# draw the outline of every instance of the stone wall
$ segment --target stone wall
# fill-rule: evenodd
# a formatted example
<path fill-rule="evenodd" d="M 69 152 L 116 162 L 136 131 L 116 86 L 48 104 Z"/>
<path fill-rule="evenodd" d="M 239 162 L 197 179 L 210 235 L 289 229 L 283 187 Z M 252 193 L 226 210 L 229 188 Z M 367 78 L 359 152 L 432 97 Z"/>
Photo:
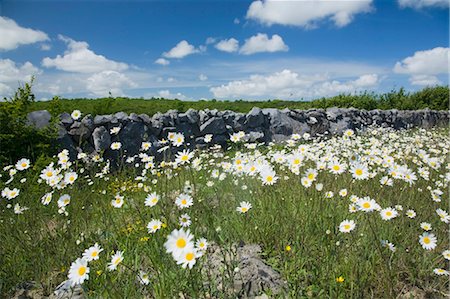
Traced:
<path fill-rule="evenodd" d="M 246 114 L 229 111 L 207 110 L 197 111 L 191 109 L 183 113 L 173 110 L 163 113 L 157 113 L 151 117 L 145 114 L 138 115 L 133 113 L 129 115 L 123 112 L 119 112 L 113 115 L 98 115 L 94 117 L 87 115 L 79 120 L 75 120 L 67 113 L 60 114 L 60 125 L 58 141 L 61 147 L 69 149 L 72 156 L 81 151 L 88 153 L 105 151 L 105 156 L 114 155 L 110 148 L 111 142 L 120 141 L 125 152 L 129 155 L 137 154 L 144 140 L 152 143 L 151 151 L 155 153 L 160 146 L 158 140 L 166 138 L 169 132 L 180 132 L 184 134 L 186 141 L 190 147 L 205 147 L 204 135 L 213 134 L 212 144 L 218 144 L 225 146 L 229 137 L 233 132 L 244 131 L 248 142 L 266 142 L 273 141 L 278 142 L 288 139 L 292 133 L 308 133 L 313 136 L 335 134 L 340 134 L 347 129 L 363 129 L 369 126 L 391 127 L 397 129 L 415 127 L 430 128 L 436 126 L 449 126 L 449 113 L 445 111 L 421 110 L 416 111 L 376 110 L 367 111 L 363 110 L 334 108 L 326 109 L 295 110 L 261 109 L 255 107 L 250 112 Z M 45 126 L 50 118 L 48 111 L 34 111 L 28 115 L 29 122 L 39 127 Z M 114 127 L 121 127 L 120 132 L 116 135 L 110 135 L 110 129 Z"/>

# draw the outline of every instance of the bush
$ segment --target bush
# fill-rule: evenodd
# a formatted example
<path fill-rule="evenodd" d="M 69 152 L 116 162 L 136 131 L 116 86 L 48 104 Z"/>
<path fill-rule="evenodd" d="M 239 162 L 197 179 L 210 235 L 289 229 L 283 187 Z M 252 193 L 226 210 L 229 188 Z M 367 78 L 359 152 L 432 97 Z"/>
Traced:
<path fill-rule="evenodd" d="M 4 98 L 4 102 L 0 106 L 0 164 L 10 163 L 14 163 L 19 159 L 25 157 L 35 160 L 42 155 L 47 155 L 52 153 L 52 141 L 56 136 L 56 126 L 51 125 L 46 128 L 38 130 L 31 126 L 27 125 L 27 113 L 30 109 L 31 104 L 35 102 L 35 97 L 31 90 L 34 78 L 23 86 L 19 86 L 17 90 L 11 98 Z M 57 99 L 49 103 L 49 110 L 56 105 Z"/>

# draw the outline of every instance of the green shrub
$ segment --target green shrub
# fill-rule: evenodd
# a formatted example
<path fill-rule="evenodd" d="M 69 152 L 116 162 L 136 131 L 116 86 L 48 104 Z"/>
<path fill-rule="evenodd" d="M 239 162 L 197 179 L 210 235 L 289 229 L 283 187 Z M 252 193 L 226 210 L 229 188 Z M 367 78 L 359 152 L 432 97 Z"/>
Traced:
<path fill-rule="evenodd" d="M 34 79 L 33 77 L 31 82 L 19 87 L 11 98 L 4 98 L 4 102 L 0 106 L 0 164 L 15 163 L 18 159 L 25 157 L 35 160 L 42 155 L 48 155 L 52 153 L 52 141 L 56 136 L 56 126 L 53 124 L 45 128 L 38 130 L 31 126 L 27 125 L 27 113 L 30 109 L 31 104 L 35 102 L 35 97 L 31 90 Z M 49 110 L 57 106 L 57 99 L 48 103 Z"/>

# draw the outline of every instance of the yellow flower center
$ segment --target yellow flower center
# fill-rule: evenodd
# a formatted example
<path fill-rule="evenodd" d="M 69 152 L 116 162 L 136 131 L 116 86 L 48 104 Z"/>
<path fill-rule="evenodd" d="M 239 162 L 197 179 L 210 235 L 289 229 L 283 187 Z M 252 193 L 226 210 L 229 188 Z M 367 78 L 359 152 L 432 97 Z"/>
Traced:
<path fill-rule="evenodd" d="M 314 173 L 313 175 L 312 173 L 308 175 L 308 179 L 313 180 L 314 178 Z"/>
<path fill-rule="evenodd" d="M 24 162 L 21 164 L 22 167 L 26 167 L 27 165 L 28 164 Z"/>
<path fill-rule="evenodd" d="M 86 268 L 85 266 L 81 266 L 78 270 L 78 274 L 81 276 L 85 274 L 86 272 Z"/>
<path fill-rule="evenodd" d="M 182 202 L 181 203 L 184 205 L 188 204 L 186 203 L 188 202 L 184 199 L 180 201 Z"/>
<path fill-rule="evenodd" d="M 194 258 L 195 257 L 193 253 L 190 252 L 186 254 L 186 260 L 188 261 L 192 261 Z"/>
<path fill-rule="evenodd" d="M 91 255 L 93 257 L 99 256 L 98 255 L 98 251 L 93 251 Z"/>
<path fill-rule="evenodd" d="M 183 155 L 181 158 L 182 161 L 188 161 L 188 156 L 187 155 Z"/>
<path fill-rule="evenodd" d="M 345 230 L 349 230 L 350 229 L 350 225 L 349 224 L 345 224 L 344 227 Z"/>
<path fill-rule="evenodd" d="M 300 164 L 300 159 L 294 159 L 293 164 L 296 165 Z"/>
<path fill-rule="evenodd" d="M 392 212 L 391 211 L 387 211 L 386 214 L 386 216 L 392 216 Z"/>
<path fill-rule="evenodd" d="M 334 165 L 333 168 L 333 170 L 338 171 L 340 170 L 340 166 L 338 165 Z"/>
<path fill-rule="evenodd" d="M 53 176 L 53 172 L 49 171 L 46 173 L 47 177 L 52 177 Z"/>
<path fill-rule="evenodd" d="M 363 174 L 363 170 L 361 169 L 356 169 L 355 174 L 359 176 L 361 176 Z"/>
<path fill-rule="evenodd" d="M 176 243 L 176 246 L 179 248 L 184 248 L 186 245 L 186 240 L 183 238 L 179 238 Z"/>
<path fill-rule="evenodd" d="M 369 202 L 365 202 L 362 206 L 364 207 L 362 208 L 369 209 L 371 206 Z"/>
<path fill-rule="evenodd" d="M 273 181 L 273 177 L 271 176 L 267 176 L 266 180 L 269 182 L 272 182 Z"/>
<path fill-rule="evenodd" d="M 241 209 L 242 212 L 246 212 L 248 209 L 249 208 L 243 207 Z"/>
<path fill-rule="evenodd" d="M 431 241 L 429 237 L 425 237 L 423 240 L 423 241 L 425 244 L 429 244 Z"/>
<path fill-rule="evenodd" d="M 153 230 L 157 230 L 158 229 L 158 225 L 154 225 L 153 228 Z"/>

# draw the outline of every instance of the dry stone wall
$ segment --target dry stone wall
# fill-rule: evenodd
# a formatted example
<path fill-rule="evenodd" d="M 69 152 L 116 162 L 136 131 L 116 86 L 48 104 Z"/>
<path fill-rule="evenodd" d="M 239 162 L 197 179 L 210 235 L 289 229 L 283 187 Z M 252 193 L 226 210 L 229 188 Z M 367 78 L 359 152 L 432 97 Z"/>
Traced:
<path fill-rule="evenodd" d="M 175 110 L 155 114 L 151 117 L 145 114 L 128 114 L 121 112 L 111 115 L 84 116 L 81 120 L 73 120 L 69 113 L 60 114 L 60 124 L 58 142 L 62 148 L 68 149 L 73 156 L 82 151 L 86 153 L 103 152 L 106 157 L 113 157 L 115 152 L 110 149 L 111 142 L 121 141 L 123 152 L 129 155 L 134 155 L 139 152 L 142 142 L 146 141 L 152 144 L 150 151 L 156 154 L 158 150 L 162 145 L 157 141 L 167 137 L 168 132 L 180 132 L 184 134 L 187 145 L 192 148 L 199 147 L 207 147 L 204 138 L 206 134 L 213 134 L 212 144 L 217 144 L 225 146 L 231 134 L 243 130 L 246 134 L 246 142 L 278 142 L 288 139 L 292 133 L 308 133 L 312 136 L 323 135 L 338 135 L 348 129 L 363 129 L 370 126 L 389 127 L 396 129 L 402 129 L 414 127 L 429 128 L 437 126 L 449 126 L 449 111 L 418 110 L 414 111 L 382 110 L 367 110 L 332 108 L 326 109 L 294 110 L 262 109 L 255 107 L 247 114 L 230 111 L 206 110 L 198 111 L 191 109 L 185 112 L 179 112 Z M 31 112 L 28 116 L 29 122 L 37 127 L 44 127 L 50 118 L 50 114 L 44 110 Z M 111 135 L 110 130 L 115 127 L 121 127 L 120 132 L 116 135 Z"/>

